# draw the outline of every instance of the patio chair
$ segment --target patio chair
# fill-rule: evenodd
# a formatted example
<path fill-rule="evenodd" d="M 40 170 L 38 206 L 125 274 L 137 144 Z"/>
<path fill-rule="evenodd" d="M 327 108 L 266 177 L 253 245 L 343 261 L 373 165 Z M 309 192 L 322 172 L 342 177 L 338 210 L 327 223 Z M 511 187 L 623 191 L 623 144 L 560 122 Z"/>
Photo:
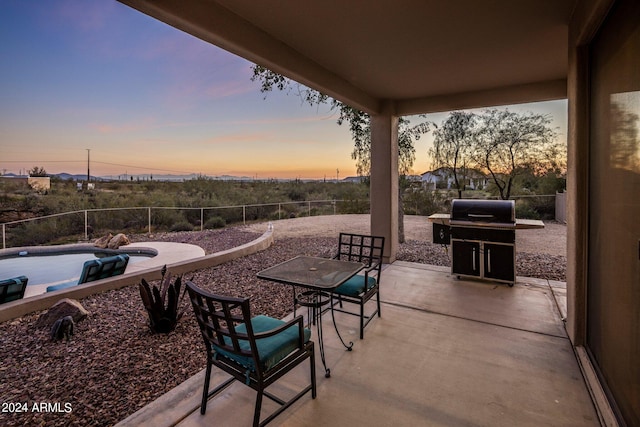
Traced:
<path fill-rule="evenodd" d="M 47 292 L 68 288 L 77 285 L 98 280 L 123 274 L 125 272 L 129 259 L 129 255 L 125 254 L 120 254 L 112 256 L 94 260 L 85 261 L 80 277 L 78 281 L 71 281 L 49 286 L 46 289 Z"/>
<path fill-rule="evenodd" d="M 287 322 L 262 315 L 251 318 L 249 298 L 234 298 L 212 294 L 200 289 L 193 282 L 187 282 L 187 288 L 202 335 L 207 353 L 207 364 L 200 413 L 205 414 L 208 400 L 237 379 L 257 392 L 253 423 L 254 426 L 264 426 L 310 390 L 315 400 L 316 394 L 316 385 L 314 343 L 310 339 L 310 330 L 303 327 L 303 317 L 298 316 Z M 310 369 L 311 383 L 287 402 L 265 390 L 268 387 L 306 359 L 310 359 Z M 210 377 L 213 364 L 233 377 L 209 391 Z M 260 415 L 263 395 L 282 406 L 260 423 Z"/>
<path fill-rule="evenodd" d="M 340 309 L 335 308 L 335 303 L 331 305 L 334 310 L 360 317 L 360 339 L 364 339 L 364 327 L 377 315 L 381 317 L 379 289 L 384 245 L 384 237 L 345 233 L 339 233 L 338 252 L 333 258 L 349 261 L 365 263 L 364 275 L 360 274 L 353 277 L 333 291 L 333 296 L 337 297 Z M 365 315 L 364 309 L 365 305 L 375 294 L 377 298 L 377 308 L 369 315 Z M 359 305 L 359 313 L 343 310 L 343 301 Z"/>
<path fill-rule="evenodd" d="M 28 279 L 25 275 L 12 278 L 8 279 L 0 280 L 0 304 L 16 300 L 23 299 L 28 281 Z"/>

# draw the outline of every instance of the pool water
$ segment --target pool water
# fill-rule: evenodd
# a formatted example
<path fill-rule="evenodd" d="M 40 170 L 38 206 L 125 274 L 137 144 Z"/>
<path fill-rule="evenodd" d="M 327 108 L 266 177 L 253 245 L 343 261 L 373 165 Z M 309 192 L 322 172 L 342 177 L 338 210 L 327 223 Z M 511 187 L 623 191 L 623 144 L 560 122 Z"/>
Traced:
<path fill-rule="evenodd" d="M 99 259 L 95 253 L 74 253 L 68 254 L 47 255 L 43 254 L 20 256 L 0 259 L 0 279 L 10 278 L 24 275 L 28 277 L 28 286 L 34 285 L 51 284 L 79 279 L 85 261 Z M 129 265 L 131 264 L 149 259 L 150 255 L 129 254 Z"/>

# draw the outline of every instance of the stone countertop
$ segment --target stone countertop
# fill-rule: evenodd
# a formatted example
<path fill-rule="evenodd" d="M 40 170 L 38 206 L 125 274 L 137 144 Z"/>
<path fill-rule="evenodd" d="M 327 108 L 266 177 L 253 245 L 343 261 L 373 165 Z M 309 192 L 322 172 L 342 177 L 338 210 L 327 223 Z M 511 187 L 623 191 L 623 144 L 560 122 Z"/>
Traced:
<path fill-rule="evenodd" d="M 516 230 L 525 229 L 537 229 L 545 227 L 544 223 L 540 220 L 516 219 Z M 428 217 L 429 222 L 445 225 L 450 225 L 450 214 L 434 214 Z"/>

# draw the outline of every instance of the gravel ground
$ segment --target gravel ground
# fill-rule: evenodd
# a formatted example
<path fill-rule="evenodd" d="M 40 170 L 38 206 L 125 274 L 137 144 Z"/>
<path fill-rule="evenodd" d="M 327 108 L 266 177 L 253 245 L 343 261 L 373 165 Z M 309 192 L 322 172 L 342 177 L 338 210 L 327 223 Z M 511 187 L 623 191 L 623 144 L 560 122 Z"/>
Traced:
<path fill-rule="evenodd" d="M 70 342 L 50 342 L 47 330 L 36 329 L 35 324 L 40 312 L 0 324 L 0 405 L 0 426 L 110 426 L 125 418 L 198 372 L 206 365 L 200 334 L 186 298 L 181 302 L 186 314 L 173 332 L 166 335 L 154 335 L 148 329 L 146 316 L 136 285 L 81 299 L 81 303 L 92 314 L 76 325 L 76 332 Z M 253 314 L 262 313 L 281 318 L 290 311 L 291 291 L 287 288 L 256 279 L 256 273 L 262 269 L 300 254 L 330 256 L 335 250 L 335 237 L 313 237 L 320 235 L 334 235 L 331 227 L 317 226 L 318 233 L 306 222 L 288 220 L 275 223 L 276 242 L 268 250 L 213 268 L 203 269 L 184 276 L 211 291 L 237 296 L 250 296 Z M 251 241 L 266 229 L 263 225 L 236 227 L 223 230 L 156 234 L 152 240 L 198 244 L 209 254 Z M 517 275 L 560 280 L 564 280 L 567 259 L 561 254 L 519 252 L 517 256 Z M 407 230 L 408 241 L 400 246 L 398 259 L 440 265 L 451 265 L 443 248 L 423 240 L 411 240 L 416 234 L 425 233 L 424 223 L 420 222 L 420 230 Z M 351 224 L 346 216 L 330 217 L 320 220 L 335 224 L 349 223 L 342 230 L 357 231 L 369 218 L 365 216 L 353 216 Z M 59 405 L 42 412 L 34 411 L 33 404 L 42 402 Z M 554 247 L 547 237 L 540 236 L 540 247 Z M 149 236 L 130 236 L 132 241 L 141 241 Z M 562 239 L 556 229 L 555 240 Z"/>

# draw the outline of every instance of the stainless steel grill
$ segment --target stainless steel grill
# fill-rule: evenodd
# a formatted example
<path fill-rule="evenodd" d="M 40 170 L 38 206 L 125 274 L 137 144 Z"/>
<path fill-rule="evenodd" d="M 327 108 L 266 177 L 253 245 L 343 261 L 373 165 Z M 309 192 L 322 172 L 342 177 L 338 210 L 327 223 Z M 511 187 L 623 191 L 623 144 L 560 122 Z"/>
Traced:
<path fill-rule="evenodd" d="M 491 200 L 456 199 L 452 201 L 450 219 L 451 244 L 452 248 L 452 274 L 504 282 L 512 286 L 515 282 L 515 233 L 516 225 L 514 200 Z"/>

